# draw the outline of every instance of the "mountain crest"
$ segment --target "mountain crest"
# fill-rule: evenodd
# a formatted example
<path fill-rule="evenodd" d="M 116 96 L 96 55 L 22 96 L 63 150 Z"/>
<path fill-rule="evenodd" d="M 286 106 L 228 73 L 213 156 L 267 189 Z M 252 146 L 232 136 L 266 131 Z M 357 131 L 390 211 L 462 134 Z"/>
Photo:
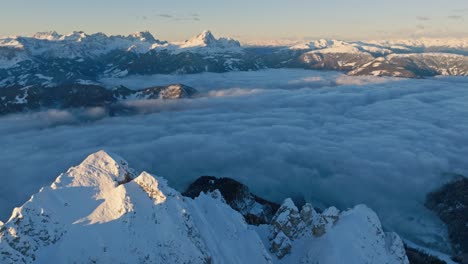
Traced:
<path fill-rule="evenodd" d="M 147 42 L 158 42 L 154 37 L 149 31 L 139 31 L 141 32 L 136 32 L 132 34 L 129 35 L 130 38 L 137 39 L 140 41 Z"/>
<path fill-rule="evenodd" d="M 205 30 L 196 36 L 185 42 L 181 47 L 184 48 L 192 48 L 207 47 L 219 49 L 240 49 L 240 43 L 235 40 L 227 38 L 215 38 L 210 30 Z"/>
<path fill-rule="evenodd" d="M 36 39 L 49 40 L 57 40 L 61 38 L 63 36 L 61 35 L 55 31 L 50 31 L 46 32 L 38 32 L 32 36 Z"/>
<path fill-rule="evenodd" d="M 128 167 L 127 161 L 115 154 L 111 154 L 102 150 L 88 156 L 80 165 L 70 168 L 66 173 L 59 176 L 55 182 L 51 185 L 52 189 L 55 189 L 67 187 L 91 187 L 100 190 L 101 195 L 107 190 L 115 188 L 115 186 L 128 182 L 134 178 L 133 170 Z"/>
<path fill-rule="evenodd" d="M 166 197 L 163 192 L 159 189 L 159 181 L 157 180 L 151 175 L 145 172 L 142 172 L 138 177 L 134 179 L 134 182 L 140 186 L 148 195 L 150 198 L 154 200 L 155 204 L 157 204 L 162 203 L 166 201 Z"/>
<path fill-rule="evenodd" d="M 227 261 L 231 263 L 271 263 L 271 259 L 257 233 L 246 225 L 241 215 L 233 210 L 221 200 L 208 195 L 203 195 L 195 199 L 184 198 L 176 191 L 167 186 L 165 180 L 153 176 L 145 172 L 130 182 L 116 186 L 106 179 L 118 176 L 127 168 L 122 159 L 116 155 L 100 151 L 87 157 L 79 166 L 71 168 L 66 174 L 74 177 L 74 181 L 80 180 L 81 186 L 88 184 L 93 180 L 106 184 L 109 189 L 103 196 L 97 195 L 88 188 L 44 188 L 21 207 L 16 209 L 9 221 L 0 230 L 0 263 L 10 264 L 17 263 L 24 264 L 57 262 L 64 263 L 222 263 Z"/>
<path fill-rule="evenodd" d="M 209 30 L 205 30 L 199 34 L 189 40 L 186 41 L 183 46 L 186 47 L 202 47 L 211 46 L 217 42 L 217 40 L 214 36 Z"/>
<path fill-rule="evenodd" d="M 213 43 L 217 40 L 216 39 L 210 30 L 205 30 L 202 32 L 194 38 L 201 40 L 208 45 L 211 43 Z"/>
<path fill-rule="evenodd" d="M 89 36 L 85 32 L 81 31 L 74 31 L 71 33 L 60 37 L 60 40 L 66 40 L 70 41 L 81 42 L 81 41 Z"/>

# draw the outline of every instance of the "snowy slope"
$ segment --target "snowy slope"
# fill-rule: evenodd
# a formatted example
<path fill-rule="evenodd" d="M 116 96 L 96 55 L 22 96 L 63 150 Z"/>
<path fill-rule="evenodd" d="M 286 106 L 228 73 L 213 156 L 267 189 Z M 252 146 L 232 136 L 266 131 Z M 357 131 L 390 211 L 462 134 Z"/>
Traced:
<path fill-rule="evenodd" d="M 387 56 L 377 58 L 356 68 L 348 73 L 350 75 L 368 75 L 383 76 L 406 77 L 413 77 L 435 75 L 441 75 L 448 76 L 452 75 L 457 76 L 464 76 L 468 75 L 468 56 L 444 53 L 413 53 L 409 54 L 391 54 Z"/>
<path fill-rule="evenodd" d="M 401 48 L 412 49 L 417 48 L 422 49 L 428 51 L 444 50 L 463 51 L 468 52 L 468 38 L 419 38 L 417 39 L 410 39 L 388 40 L 379 40 L 369 41 L 369 43 L 384 46 L 391 48 Z"/>
<path fill-rule="evenodd" d="M 21 207 L 14 210 L 12 216 L 2 229 L 0 236 L 0 263 L 50 263 L 51 259 L 56 263 L 270 263 L 270 258 L 258 236 L 243 220 L 242 216 L 225 204 L 218 193 L 203 195 L 196 199 L 185 198 L 168 186 L 164 180 L 144 172 L 135 178 L 125 161 L 119 157 L 102 151 L 91 155 L 80 165 L 59 176 L 51 186 L 44 188 Z"/>
<path fill-rule="evenodd" d="M 305 204 L 300 211 L 294 204 L 291 199 L 286 199 L 273 219 L 271 226 L 259 228 L 264 240 L 268 239 L 272 253 L 277 256 L 275 263 L 353 263 L 357 264 L 364 263 L 408 263 L 403 243 L 397 234 L 384 232 L 377 216 L 373 211 L 364 205 L 359 205 L 342 213 L 333 206 L 320 213 L 316 212 L 311 204 Z"/>
<path fill-rule="evenodd" d="M 168 186 L 164 179 L 143 172 L 137 176 L 124 160 L 116 155 L 100 151 L 89 156 L 79 165 L 62 174 L 48 187 L 43 188 L 21 207 L 15 209 L 11 217 L 0 229 L 0 263 L 114 263 L 408 263 L 401 241 L 396 234 L 383 232 L 377 216 L 365 206 L 358 206 L 343 213 L 332 207 L 319 215 L 308 203 L 299 212 L 290 199 L 286 200 L 275 216 L 271 225 L 256 227 L 247 225 L 242 216 L 227 205 L 219 192 L 203 193 L 195 199 L 184 197 Z M 277 248 L 288 249 L 280 254 Z"/>
<path fill-rule="evenodd" d="M 315 69 L 328 69 L 345 71 L 350 75 L 363 75 L 386 76 L 413 78 L 440 75 L 463 76 L 468 75 L 468 58 L 466 55 L 468 50 L 468 46 L 465 41 L 461 40 L 457 41 L 451 40 L 446 41 L 426 39 L 420 40 L 392 42 L 393 41 L 381 42 L 372 41 L 370 42 L 348 42 L 336 40 L 326 40 L 322 39 L 316 41 L 308 42 L 292 46 L 290 50 L 299 50 L 306 51 L 300 57 L 300 61 L 307 67 Z"/>
<path fill-rule="evenodd" d="M 360 50 L 383 55 L 393 53 L 398 53 L 405 52 L 409 53 L 414 52 L 448 52 L 465 55 L 468 54 L 468 38 L 450 39 L 421 38 L 419 39 L 385 40 L 357 41 L 345 41 L 330 39 L 322 39 L 304 42 L 289 46 L 290 49 L 315 50 L 325 49 L 339 47 L 354 47 Z"/>

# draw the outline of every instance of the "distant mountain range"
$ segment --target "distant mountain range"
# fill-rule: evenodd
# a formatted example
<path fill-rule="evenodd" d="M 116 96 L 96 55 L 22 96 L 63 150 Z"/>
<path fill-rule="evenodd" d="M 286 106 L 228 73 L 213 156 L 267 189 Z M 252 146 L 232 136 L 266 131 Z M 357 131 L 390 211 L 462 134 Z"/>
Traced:
<path fill-rule="evenodd" d="M 336 40 L 320 40 L 288 46 L 242 46 L 239 41 L 226 38 L 215 38 L 210 31 L 205 31 L 191 39 L 180 43 L 172 43 L 156 39 L 150 32 L 139 32 L 126 36 L 108 36 L 102 33 L 90 34 L 76 32 L 66 35 L 61 35 L 55 32 L 38 33 L 31 37 L 9 37 L 0 39 L 0 87 L 36 85 L 52 86 L 83 82 L 96 81 L 104 77 L 120 77 L 135 74 L 145 75 L 150 74 L 175 74 L 258 70 L 268 68 L 297 68 L 323 70 L 336 70 L 345 72 L 350 75 L 367 75 L 418 78 L 440 75 L 468 75 L 468 41 L 463 39 L 446 41 L 440 40 L 375 41 L 363 42 L 348 42 Z"/>
<path fill-rule="evenodd" d="M 215 38 L 210 31 L 205 31 L 185 42 L 173 43 L 156 39 L 150 32 L 139 32 L 126 36 L 109 36 L 99 33 L 89 35 L 83 32 L 73 32 L 67 35 L 62 35 L 55 32 L 38 33 L 31 37 L 14 37 L 0 38 L 0 115 L 18 112 L 56 108 L 104 106 L 112 114 L 133 112 L 121 103 L 129 100 L 166 99 L 175 99 L 193 96 L 197 90 L 183 85 L 149 88 L 133 91 L 124 87 L 104 88 L 100 83 L 101 78 L 119 78 L 131 75 L 172 74 L 186 74 L 206 72 L 252 71 L 271 68 L 294 68 L 320 70 L 334 70 L 344 72 L 350 75 L 364 75 L 420 78 L 441 75 L 464 76 L 468 75 L 468 41 L 462 40 L 455 41 L 429 40 L 412 41 L 350 42 L 335 40 L 319 40 L 286 46 L 242 46 L 239 41 L 227 38 Z M 164 94 L 171 89 L 176 92 L 170 97 Z M 148 97 L 145 91 L 154 94 Z"/>

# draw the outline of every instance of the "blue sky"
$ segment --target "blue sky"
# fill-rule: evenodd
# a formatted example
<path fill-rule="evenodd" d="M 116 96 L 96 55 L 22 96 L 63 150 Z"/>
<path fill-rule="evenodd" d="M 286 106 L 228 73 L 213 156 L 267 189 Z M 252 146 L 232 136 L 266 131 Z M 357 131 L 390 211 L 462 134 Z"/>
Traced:
<path fill-rule="evenodd" d="M 404 0 L 382 1 L 363 0 L 359 1 L 343 0 L 240 0 L 233 1 L 199 0 L 184 1 L 180 0 L 163 1 L 155 0 L 116 0 L 112 1 L 92 0 L 69 1 L 65 0 L 18 0 L 10 1 L 3 0 L 0 12 L 0 35 L 27 35 L 40 31 L 56 30 L 60 33 L 67 33 L 77 29 L 91 33 L 100 31 L 109 34 L 124 34 L 149 29 L 157 38 L 171 40 L 184 40 L 205 29 L 210 29 L 217 35 L 234 37 L 243 40 L 292 38 L 296 39 L 321 37 L 347 39 L 392 38 L 422 36 L 440 36 L 468 37 L 468 0 Z"/>

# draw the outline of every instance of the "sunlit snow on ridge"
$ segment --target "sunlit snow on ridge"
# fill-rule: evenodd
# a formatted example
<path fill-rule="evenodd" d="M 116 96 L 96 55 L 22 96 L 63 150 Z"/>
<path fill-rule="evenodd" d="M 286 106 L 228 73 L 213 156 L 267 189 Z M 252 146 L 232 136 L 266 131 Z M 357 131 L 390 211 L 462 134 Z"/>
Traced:
<path fill-rule="evenodd" d="M 75 165 L 90 153 L 104 148 L 126 157 L 137 170 L 144 169 L 167 178 L 174 187 L 181 189 L 200 175 L 215 175 L 235 178 L 247 184 L 259 195 L 278 201 L 288 196 L 303 196 L 308 200 L 345 208 L 360 203 L 366 203 L 377 212 L 387 228 L 396 230 L 406 238 L 435 243 L 444 232 L 441 223 L 423 207 L 424 194 L 450 179 L 446 172 L 468 174 L 468 138 L 466 134 L 468 127 L 468 99 L 467 78 L 438 78 L 426 80 L 409 80 L 366 77 L 350 77 L 334 72 L 320 72 L 296 70 L 272 70 L 259 72 L 141 77 L 106 81 L 107 85 L 132 84 L 136 87 L 179 82 L 195 87 L 207 96 L 168 102 L 150 101 L 143 112 L 153 114 L 106 118 L 97 121 L 59 126 L 52 119 L 60 119 L 62 124 L 67 120 L 67 114 L 74 118 L 74 114 L 67 111 L 48 112 L 8 116 L 0 119 L 0 167 L 2 178 L 0 207 L 1 219 L 6 219 L 13 206 L 21 204 L 41 186 L 47 184 L 68 167 Z M 99 109 L 94 109 L 89 115 L 99 115 Z"/>

